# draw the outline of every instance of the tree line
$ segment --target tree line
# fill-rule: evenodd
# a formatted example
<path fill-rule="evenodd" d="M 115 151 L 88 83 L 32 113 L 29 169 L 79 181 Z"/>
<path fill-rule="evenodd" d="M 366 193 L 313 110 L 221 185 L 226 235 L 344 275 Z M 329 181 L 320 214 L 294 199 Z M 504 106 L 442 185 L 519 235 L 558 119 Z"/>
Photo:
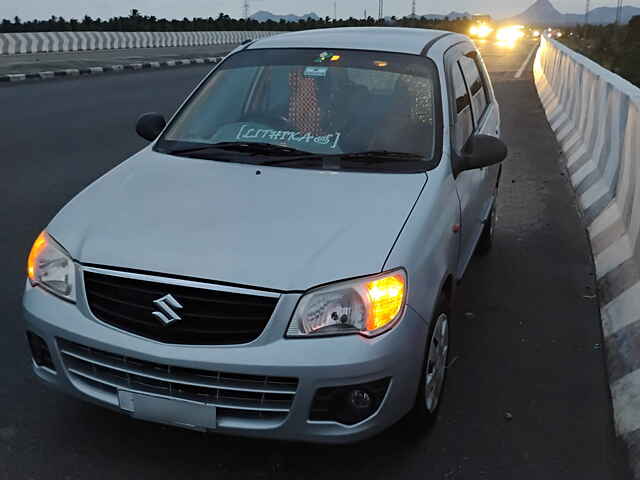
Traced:
<path fill-rule="evenodd" d="M 562 37 L 561 41 L 574 50 L 586 56 L 607 69 L 621 76 L 637 86 L 640 86 L 640 16 L 634 16 L 627 25 L 617 25 L 613 24 L 607 25 L 579 25 L 574 28 L 571 35 Z"/>
<path fill-rule="evenodd" d="M 334 27 L 344 27 L 381 26 L 389 25 L 422 28 L 435 28 L 459 32 L 466 32 L 470 22 L 466 19 L 450 20 L 446 18 L 442 20 L 422 18 L 399 18 L 391 17 L 390 21 L 372 18 L 362 19 L 351 18 L 334 20 L 329 17 L 318 19 L 303 19 L 297 22 L 289 22 L 285 20 L 260 22 L 255 20 L 235 19 L 221 12 L 218 17 L 174 19 L 170 20 L 149 15 L 143 15 L 138 9 L 132 9 L 129 16 L 113 17 L 109 19 L 93 18 L 87 15 L 80 19 L 53 16 L 47 20 L 35 20 L 25 21 L 17 17 L 10 19 L 3 19 L 0 23 L 0 33 L 67 31 L 206 31 L 245 30 L 269 30 L 290 31 Z"/>

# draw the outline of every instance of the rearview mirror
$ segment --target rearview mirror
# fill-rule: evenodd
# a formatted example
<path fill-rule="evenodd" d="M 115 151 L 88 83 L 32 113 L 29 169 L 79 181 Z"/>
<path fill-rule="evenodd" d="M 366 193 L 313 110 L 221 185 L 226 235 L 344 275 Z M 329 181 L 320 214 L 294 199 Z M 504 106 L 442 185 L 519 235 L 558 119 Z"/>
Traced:
<path fill-rule="evenodd" d="M 154 141 L 166 126 L 166 121 L 162 115 L 157 113 L 147 113 L 140 116 L 137 121 L 136 128 L 136 132 L 143 138 L 149 141 Z"/>
<path fill-rule="evenodd" d="M 471 137 L 468 142 L 461 156 L 456 174 L 463 171 L 481 168 L 502 162 L 507 157 L 507 146 L 499 138 L 487 135 L 479 134 Z"/>

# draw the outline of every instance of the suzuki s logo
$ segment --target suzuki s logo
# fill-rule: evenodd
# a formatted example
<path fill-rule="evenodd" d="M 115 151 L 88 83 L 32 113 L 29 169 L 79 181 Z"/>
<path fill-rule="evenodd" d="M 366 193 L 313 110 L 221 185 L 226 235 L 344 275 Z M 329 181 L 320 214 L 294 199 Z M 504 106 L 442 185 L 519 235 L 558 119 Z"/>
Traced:
<path fill-rule="evenodd" d="M 173 310 L 175 309 L 183 309 L 182 305 L 171 295 L 169 294 L 161 298 L 153 301 L 154 305 L 161 311 L 155 311 L 151 314 L 157 318 L 166 326 L 183 319 Z"/>

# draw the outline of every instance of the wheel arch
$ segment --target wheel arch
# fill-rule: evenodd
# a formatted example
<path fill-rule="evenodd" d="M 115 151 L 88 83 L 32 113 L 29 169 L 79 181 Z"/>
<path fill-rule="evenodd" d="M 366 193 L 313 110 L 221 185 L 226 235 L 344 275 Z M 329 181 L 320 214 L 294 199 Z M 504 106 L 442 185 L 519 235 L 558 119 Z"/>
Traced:
<path fill-rule="evenodd" d="M 456 285 L 453 274 L 449 273 L 445 278 L 442 284 L 440 291 L 440 297 L 444 299 L 450 312 L 453 308 L 454 299 L 455 295 Z M 434 307 L 437 308 L 437 305 Z"/>

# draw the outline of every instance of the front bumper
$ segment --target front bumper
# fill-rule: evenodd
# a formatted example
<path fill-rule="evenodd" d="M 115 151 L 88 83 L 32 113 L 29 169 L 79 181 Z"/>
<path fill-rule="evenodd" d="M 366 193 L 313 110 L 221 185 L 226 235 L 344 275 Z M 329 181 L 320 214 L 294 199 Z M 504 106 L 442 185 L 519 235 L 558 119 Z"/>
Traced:
<path fill-rule="evenodd" d="M 80 292 L 77 305 L 62 300 L 27 283 L 24 299 L 24 318 L 27 330 L 43 338 L 51 353 L 55 371 L 34 365 L 34 371 L 40 379 L 66 393 L 124 413 L 132 413 L 123 402 L 122 389 L 92 389 L 92 382 L 86 383 L 69 368 L 69 356 L 61 353 L 71 344 L 110 354 L 178 369 L 191 369 L 230 373 L 240 375 L 297 378 L 298 382 L 290 408 L 282 417 L 268 420 L 254 418 L 219 418 L 215 424 L 206 426 L 207 431 L 246 436 L 328 443 L 343 443 L 361 440 L 380 432 L 397 421 L 408 412 L 414 403 L 423 360 L 428 326 L 416 312 L 407 307 L 403 318 L 393 330 L 376 338 L 368 339 L 358 336 L 305 339 L 285 339 L 284 333 L 299 298 L 298 294 L 283 294 L 266 329 L 256 341 L 240 346 L 198 346 L 168 345 L 129 334 L 102 323 L 90 313 L 85 297 Z M 309 419 L 315 393 L 319 388 L 361 384 L 379 380 L 390 377 L 390 383 L 381 405 L 370 417 L 354 425 L 345 425 L 329 421 L 313 421 Z M 166 418 L 163 423 L 176 424 L 171 418 Z M 128 393 L 138 391 L 134 387 L 126 389 Z"/>

